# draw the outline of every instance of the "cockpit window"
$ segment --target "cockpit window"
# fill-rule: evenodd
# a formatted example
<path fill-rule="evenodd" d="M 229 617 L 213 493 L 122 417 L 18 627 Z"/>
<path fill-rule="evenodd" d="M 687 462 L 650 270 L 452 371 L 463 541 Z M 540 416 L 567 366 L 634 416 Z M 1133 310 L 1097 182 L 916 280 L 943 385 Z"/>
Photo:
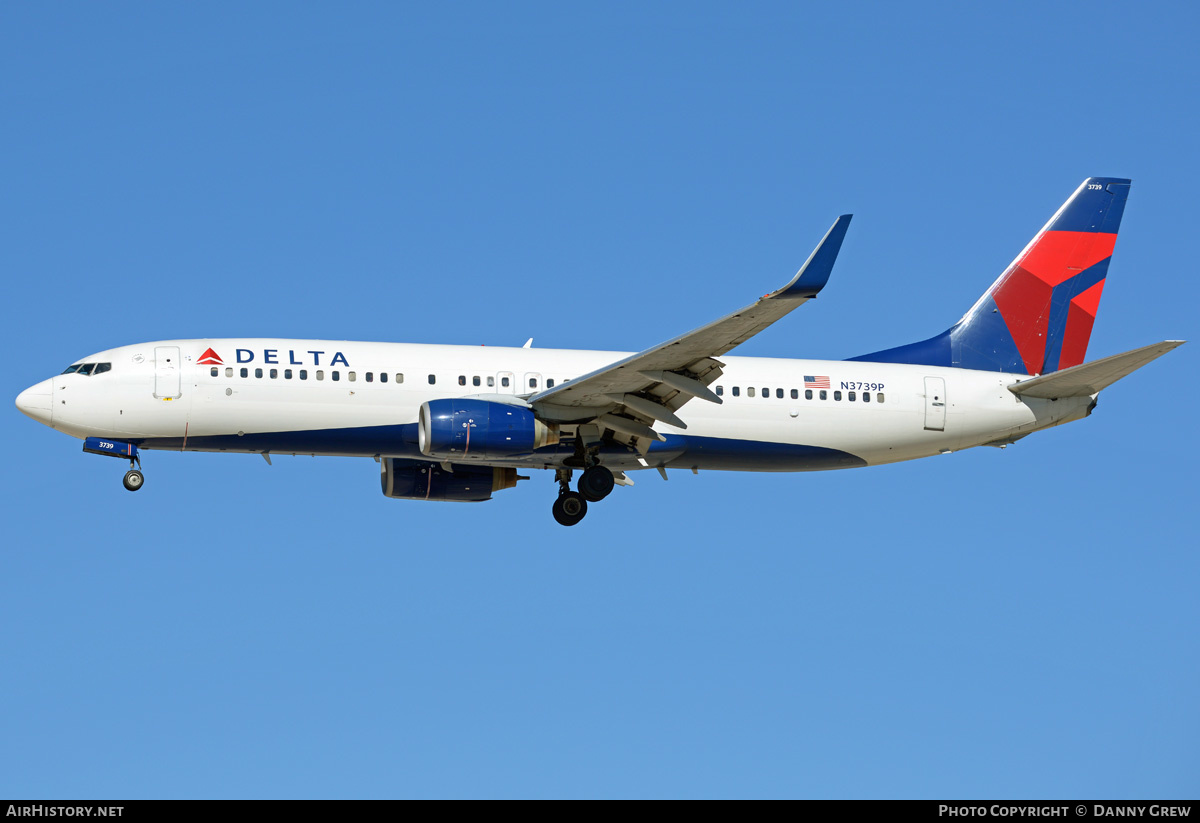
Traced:
<path fill-rule="evenodd" d="M 111 363 L 106 362 L 104 363 L 95 363 L 75 364 L 68 367 L 61 373 L 63 375 L 75 373 L 86 376 L 97 375 L 111 370 Z"/>

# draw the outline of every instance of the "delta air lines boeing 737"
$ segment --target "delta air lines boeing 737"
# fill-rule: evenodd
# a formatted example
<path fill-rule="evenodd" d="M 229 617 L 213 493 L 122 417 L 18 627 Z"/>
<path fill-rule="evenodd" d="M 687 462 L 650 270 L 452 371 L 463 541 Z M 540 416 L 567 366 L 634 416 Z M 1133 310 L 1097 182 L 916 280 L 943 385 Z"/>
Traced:
<path fill-rule="evenodd" d="M 827 283 L 852 217 L 839 216 L 790 283 L 741 310 L 640 353 L 281 339 L 211 339 L 158 341 L 114 348 L 91 355 L 19 394 L 15 404 L 27 416 L 83 441 L 83 451 L 130 460 L 123 484 L 134 492 L 143 486 L 141 450 L 262 453 L 375 457 L 385 496 L 412 500 L 481 501 L 516 485 L 521 469 L 552 470 L 558 486 L 552 514 L 562 525 L 573 525 L 638 469 L 790 472 L 848 468 L 898 462 L 982 445 L 1005 446 L 1037 431 L 1089 416 L 1101 390 L 1182 343 L 1167 341 L 1085 363 L 1085 355 L 1130 186 L 1129 179 L 1087 178 L 960 321 L 932 338 L 840 362 L 729 356 L 729 351 L 816 296 Z"/>

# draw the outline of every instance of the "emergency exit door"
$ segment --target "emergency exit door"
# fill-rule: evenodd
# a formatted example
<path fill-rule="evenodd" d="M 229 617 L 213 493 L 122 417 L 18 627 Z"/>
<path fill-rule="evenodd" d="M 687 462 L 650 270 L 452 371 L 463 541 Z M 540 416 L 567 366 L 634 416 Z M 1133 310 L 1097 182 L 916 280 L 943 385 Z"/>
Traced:
<path fill-rule="evenodd" d="M 936 431 L 945 431 L 946 401 L 945 382 L 943 378 L 935 377 L 925 377 L 925 430 Z"/>
<path fill-rule="evenodd" d="M 155 380 L 154 397 L 161 399 L 174 399 L 180 396 L 181 377 L 180 370 L 180 347 L 155 347 Z"/>

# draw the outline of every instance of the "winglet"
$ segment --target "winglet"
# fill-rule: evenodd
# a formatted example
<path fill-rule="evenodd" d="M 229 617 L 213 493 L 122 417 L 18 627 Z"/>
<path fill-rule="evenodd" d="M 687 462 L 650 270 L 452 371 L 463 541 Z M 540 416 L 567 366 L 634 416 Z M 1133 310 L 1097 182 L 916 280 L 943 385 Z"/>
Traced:
<path fill-rule="evenodd" d="M 838 217 L 835 222 L 792 280 L 783 288 L 771 294 L 770 298 L 781 297 L 792 297 L 813 298 L 826 285 L 853 215 L 846 214 Z"/>

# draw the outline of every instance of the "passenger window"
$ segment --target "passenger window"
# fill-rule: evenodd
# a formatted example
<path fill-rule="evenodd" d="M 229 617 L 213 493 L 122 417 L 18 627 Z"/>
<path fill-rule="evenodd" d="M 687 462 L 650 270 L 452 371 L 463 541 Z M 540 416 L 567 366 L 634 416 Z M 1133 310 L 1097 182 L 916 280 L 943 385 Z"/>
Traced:
<path fill-rule="evenodd" d="M 850 391 L 847 395 L 848 401 L 852 402 L 856 400 L 856 392 Z"/>
<path fill-rule="evenodd" d="M 501 378 L 501 383 L 502 387 L 508 387 L 510 384 L 510 378 L 508 377 Z"/>
<path fill-rule="evenodd" d="M 82 364 L 78 369 L 76 373 L 81 375 L 90 376 L 95 364 Z"/>
<path fill-rule="evenodd" d="M 369 372 L 365 373 L 365 382 L 373 382 L 373 374 L 372 372 Z"/>
<path fill-rule="evenodd" d="M 458 375 L 458 383 L 461 387 L 466 385 L 466 379 L 465 375 Z"/>
<path fill-rule="evenodd" d="M 240 369 L 240 375 L 243 379 L 248 377 L 248 370 L 245 366 Z"/>
<path fill-rule="evenodd" d="M 491 376 L 487 376 L 487 386 L 490 387 L 494 387 L 495 383 L 495 378 Z"/>
<path fill-rule="evenodd" d="M 324 370 L 315 370 L 315 379 L 318 381 L 324 381 Z"/>
<path fill-rule="evenodd" d="M 842 399 L 842 395 L 841 391 L 834 391 L 834 399 L 835 401 L 839 401 Z"/>
<path fill-rule="evenodd" d="M 551 378 L 547 380 L 547 388 L 553 388 L 555 384 L 555 379 Z"/>
<path fill-rule="evenodd" d="M 862 398 L 863 402 L 870 402 L 870 393 L 868 392 L 863 392 Z"/>
<path fill-rule="evenodd" d="M 776 388 L 776 398 L 779 399 L 783 399 L 784 395 L 784 391 L 782 388 L 778 388 L 777 390 Z"/>
<path fill-rule="evenodd" d="M 472 377 L 472 385 L 475 387 L 479 387 L 481 384 L 481 380 L 480 376 L 476 375 Z"/>
<path fill-rule="evenodd" d="M 227 367 L 225 370 L 225 377 L 229 378 L 233 377 L 234 371 L 232 367 Z"/>
<path fill-rule="evenodd" d="M 273 379 L 277 379 L 278 377 L 278 370 L 276 369 L 270 369 L 270 378 Z"/>
<path fill-rule="evenodd" d="M 428 382 L 431 386 L 432 385 L 436 384 L 436 376 L 433 374 L 429 374 L 428 377 Z"/>
<path fill-rule="evenodd" d="M 529 384 L 529 388 L 533 389 L 537 389 L 537 378 L 530 378 L 528 382 Z"/>
<path fill-rule="evenodd" d="M 827 398 L 827 391 L 825 390 L 820 390 L 819 393 L 819 399 L 822 400 L 826 400 Z"/>
<path fill-rule="evenodd" d="M 256 368 L 255 371 L 255 377 L 258 378 L 262 378 L 263 376 L 263 370 L 260 368 Z"/>
<path fill-rule="evenodd" d="M 395 382 L 401 385 L 404 381 L 404 377 L 403 373 L 397 373 L 395 377 Z"/>
<path fill-rule="evenodd" d="M 298 374 L 300 380 L 307 380 L 308 374 L 307 370 L 301 369 Z"/>
<path fill-rule="evenodd" d="M 284 378 L 290 380 L 293 376 L 293 370 L 289 369 L 284 369 Z"/>
<path fill-rule="evenodd" d="M 352 371 L 348 371 L 348 382 L 356 382 L 356 372 Z"/>
<path fill-rule="evenodd" d="M 381 373 L 380 376 L 380 383 L 384 383 L 388 382 L 388 374 L 386 373 Z"/>
<path fill-rule="evenodd" d="M 736 397 L 740 395 L 740 387 L 736 386 L 733 386 L 731 392 L 732 390 L 732 396 Z"/>
<path fill-rule="evenodd" d="M 754 397 L 757 395 L 755 394 L 756 390 L 755 387 L 747 387 L 747 397 Z"/>
<path fill-rule="evenodd" d="M 881 391 L 880 393 L 877 393 L 876 399 L 878 403 L 883 403 L 884 401 L 884 395 Z"/>
<path fill-rule="evenodd" d="M 95 368 L 93 372 L 93 376 L 106 372 L 111 371 L 111 363 L 98 363 Z"/>
<path fill-rule="evenodd" d="M 219 373 L 218 368 L 214 366 L 210 370 L 210 376 L 215 377 L 217 377 Z"/>
<path fill-rule="evenodd" d="M 795 400 L 799 398 L 799 393 L 797 389 L 791 389 L 790 394 L 791 399 Z"/>
<path fill-rule="evenodd" d="M 334 369 L 331 373 L 331 381 L 336 382 L 340 381 L 340 372 Z"/>
<path fill-rule="evenodd" d="M 715 394 L 718 396 L 723 396 L 724 393 L 723 386 L 718 385 L 715 389 Z"/>
<path fill-rule="evenodd" d="M 813 400 L 813 391 L 810 389 L 806 389 L 804 395 L 806 400 Z"/>

